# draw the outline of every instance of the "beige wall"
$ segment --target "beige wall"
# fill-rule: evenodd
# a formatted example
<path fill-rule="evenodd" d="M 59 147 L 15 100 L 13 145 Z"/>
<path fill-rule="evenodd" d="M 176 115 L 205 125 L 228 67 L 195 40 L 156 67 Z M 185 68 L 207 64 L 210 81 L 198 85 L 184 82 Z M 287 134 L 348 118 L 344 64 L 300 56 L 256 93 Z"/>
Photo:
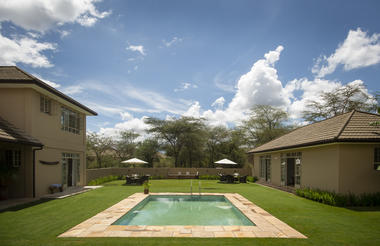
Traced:
<path fill-rule="evenodd" d="M 342 193 L 346 193 L 350 192 L 358 194 L 359 193 L 365 193 L 380 192 L 380 171 L 376 171 L 374 168 L 374 147 L 380 147 L 380 143 L 378 144 L 344 144 L 340 145 L 340 164 L 339 168 L 340 172 L 339 185 L 339 191 Z"/>
<path fill-rule="evenodd" d="M 50 184 L 62 184 L 62 153 L 76 153 L 80 154 L 80 167 L 81 180 L 80 185 L 85 185 L 85 175 L 86 161 L 85 157 L 86 145 L 85 141 L 86 123 L 85 115 L 81 113 L 83 119 L 80 134 L 76 134 L 61 130 L 60 115 L 61 117 L 61 104 L 52 99 L 51 114 L 40 112 L 40 93 L 30 88 L 19 88 L 15 89 L 7 88 L 0 88 L 0 115 L 6 120 L 13 124 L 17 127 L 22 129 L 28 134 L 36 138 L 44 144 L 44 150 L 36 152 L 36 195 L 40 196 L 48 193 L 48 188 Z M 59 161 L 59 165 L 45 165 L 40 163 L 40 160 L 45 161 Z M 30 162 L 33 160 L 30 154 Z M 27 192 L 28 196 L 32 193 Z"/>
<path fill-rule="evenodd" d="M 307 187 L 341 193 L 346 193 L 351 192 L 356 194 L 365 193 L 380 192 L 380 171 L 374 170 L 374 150 L 375 146 L 380 147 L 380 144 L 367 144 L 337 143 L 335 144 L 328 144 L 305 148 L 301 148 L 284 151 L 261 153 L 254 154 L 254 162 L 253 175 L 259 177 L 260 167 L 260 156 L 270 154 L 271 156 L 271 184 L 280 185 L 280 176 L 281 172 L 280 167 L 280 153 L 302 152 L 301 167 L 301 187 Z"/>

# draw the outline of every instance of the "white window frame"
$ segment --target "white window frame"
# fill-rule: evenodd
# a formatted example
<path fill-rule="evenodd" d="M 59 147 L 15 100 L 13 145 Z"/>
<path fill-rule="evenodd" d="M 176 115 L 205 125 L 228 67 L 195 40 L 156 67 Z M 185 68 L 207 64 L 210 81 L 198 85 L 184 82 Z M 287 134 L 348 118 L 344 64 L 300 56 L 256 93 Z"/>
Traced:
<path fill-rule="evenodd" d="M 82 121 L 82 117 L 81 114 L 74 111 L 63 106 L 61 108 L 61 128 L 62 130 L 76 134 L 80 134 Z"/>
<path fill-rule="evenodd" d="M 379 171 L 380 171 L 380 147 L 375 147 L 374 150 L 374 170 Z"/>
<path fill-rule="evenodd" d="M 51 99 L 43 95 L 40 95 L 40 111 L 47 114 L 51 114 Z"/>

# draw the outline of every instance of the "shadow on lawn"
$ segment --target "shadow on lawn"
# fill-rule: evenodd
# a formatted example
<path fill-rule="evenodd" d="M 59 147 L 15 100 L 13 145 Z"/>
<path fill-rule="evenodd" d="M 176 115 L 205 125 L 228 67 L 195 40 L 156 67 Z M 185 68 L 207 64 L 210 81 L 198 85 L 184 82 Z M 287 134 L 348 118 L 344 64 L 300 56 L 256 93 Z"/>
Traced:
<path fill-rule="evenodd" d="M 377 207 L 347 207 L 345 208 L 353 211 L 362 212 L 372 212 L 370 211 L 376 212 L 380 211 L 380 206 L 375 206 Z"/>
<path fill-rule="evenodd" d="M 7 208 L 0 210 L 0 213 L 12 211 L 17 211 L 34 206 L 47 202 L 48 202 L 55 199 L 53 198 L 41 198 L 41 199 L 34 201 L 22 204 L 17 205 Z"/>

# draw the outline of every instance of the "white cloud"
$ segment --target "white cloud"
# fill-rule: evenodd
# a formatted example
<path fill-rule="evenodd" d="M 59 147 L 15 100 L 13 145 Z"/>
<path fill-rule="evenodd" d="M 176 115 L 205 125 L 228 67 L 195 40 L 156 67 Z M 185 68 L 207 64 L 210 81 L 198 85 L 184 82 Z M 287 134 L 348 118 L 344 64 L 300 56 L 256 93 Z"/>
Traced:
<path fill-rule="evenodd" d="M 212 107 L 221 108 L 222 108 L 225 102 L 225 101 L 224 97 L 220 97 L 214 101 L 211 105 Z"/>
<path fill-rule="evenodd" d="M 62 92 L 69 95 L 73 95 L 82 93 L 84 89 L 81 85 L 71 85 L 73 86 L 68 86 L 62 89 Z"/>
<path fill-rule="evenodd" d="M 150 126 L 145 123 L 145 118 L 146 120 L 147 116 L 144 116 L 140 118 L 135 118 L 132 116 L 133 117 L 129 118 L 122 122 L 115 124 L 114 127 L 102 128 L 100 128 L 99 133 L 109 137 L 117 137 L 120 131 L 129 130 L 129 131 L 133 131 L 139 134 L 140 134 L 140 137 L 136 141 L 140 141 L 146 138 L 149 134 L 146 133 L 146 130 L 148 130 Z"/>
<path fill-rule="evenodd" d="M 192 88 L 197 88 L 199 87 L 195 84 L 190 83 L 186 82 L 182 83 L 180 87 L 173 90 L 176 92 L 182 91 Z"/>
<path fill-rule="evenodd" d="M 339 45 L 335 52 L 328 57 L 325 56 L 318 58 L 313 68 L 312 67 L 312 72 L 318 77 L 323 77 L 334 72 L 338 65 L 343 65 L 344 70 L 350 70 L 358 68 L 370 66 L 376 64 L 380 62 L 380 34 L 376 33 L 371 36 L 369 36 L 367 32 L 363 32 L 359 27 L 357 30 L 350 30 L 347 37 L 343 43 Z M 321 64 L 325 62 L 325 65 Z"/>
<path fill-rule="evenodd" d="M 58 88 L 62 86 L 61 85 L 49 80 L 45 79 L 43 79 L 40 75 L 36 74 L 32 74 L 33 76 L 39 79 L 44 82 L 50 86 L 54 88 Z"/>
<path fill-rule="evenodd" d="M 69 35 L 70 35 L 71 32 L 66 30 L 62 30 L 58 32 L 60 33 L 60 36 L 62 38 L 63 38 Z"/>
<path fill-rule="evenodd" d="M 27 30 L 33 30 L 43 32 L 48 30 L 57 25 L 63 25 L 67 23 L 78 23 L 84 26 L 91 26 L 95 24 L 97 20 L 107 17 L 112 12 L 110 11 L 99 12 L 94 4 L 100 0 L 56 0 L 52 1 L 40 0 L 2 0 L 0 3 L 0 21 L 10 21 L 19 26 Z"/>
<path fill-rule="evenodd" d="M 175 114 L 181 114 L 186 111 L 185 110 L 186 105 L 182 102 L 171 101 L 162 95 L 156 92 L 140 89 L 135 88 L 131 86 L 125 88 L 120 90 L 120 91 L 124 93 L 124 95 L 130 98 L 138 100 L 151 107 L 159 112 L 167 112 Z"/>
<path fill-rule="evenodd" d="M 182 42 L 183 40 L 182 38 L 174 37 L 172 37 L 174 38 L 169 41 L 164 40 L 162 41 L 163 43 L 166 47 L 169 47 L 175 44 Z"/>
<path fill-rule="evenodd" d="M 129 120 L 133 119 L 133 116 L 128 112 L 120 112 L 120 113 L 122 120 Z"/>
<path fill-rule="evenodd" d="M 125 49 L 128 50 L 135 51 L 140 53 L 140 54 L 144 56 L 146 55 L 143 45 L 130 45 Z"/>
<path fill-rule="evenodd" d="M 11 39 L 4 36 L 0 33 L 0 65 L 15 65 L 18 63 L 22 63 L 30 65 L 33 67 L 52 67 L 53 65 L 49 60 L 42 52 L 49 50 L 55 50 L 57 45 L 53 43 L 43 42 L 39 42 L 35 39 L 27 37 L 15 37 Z"/>
<path fill-rule="evenodd" d="M 198 118 L 200 117 L 200 107 L 201 109 L 200 105 L 198 101 L 197 101 L 193 103 L 190 107 L 183 115 L 184 116 Z"/>

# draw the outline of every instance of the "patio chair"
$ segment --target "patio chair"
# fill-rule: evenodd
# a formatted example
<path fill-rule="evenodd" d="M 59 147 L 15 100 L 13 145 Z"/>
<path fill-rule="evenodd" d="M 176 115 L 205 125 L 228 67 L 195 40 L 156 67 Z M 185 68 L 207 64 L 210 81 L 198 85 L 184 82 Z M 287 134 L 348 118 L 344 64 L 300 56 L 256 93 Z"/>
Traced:
<path fill-rule="evenodd" d="M 129 184 L 133 184 L 134 182 L 134 181 L 131 177 L 127 176 L 126 177 L 126 184 L 128 185 Z"/>
<path fill-rule="evenodd" d="M 248 175 L 239 177 L 239 182 L 242 183 L 247 183 L 247 176 Z"/>
<path fill-rule="evenodd" d="M 219 178 L 220 182 L 226 182 L 227 180 L 226 175 L 220 174 L 219 173 L 220 179 Z"/>
<path fill-rule="evenodd" d="M 230 175 L 226 175 L 226 179 L 227 183 L 234 183 L 234 176 Z"/>

